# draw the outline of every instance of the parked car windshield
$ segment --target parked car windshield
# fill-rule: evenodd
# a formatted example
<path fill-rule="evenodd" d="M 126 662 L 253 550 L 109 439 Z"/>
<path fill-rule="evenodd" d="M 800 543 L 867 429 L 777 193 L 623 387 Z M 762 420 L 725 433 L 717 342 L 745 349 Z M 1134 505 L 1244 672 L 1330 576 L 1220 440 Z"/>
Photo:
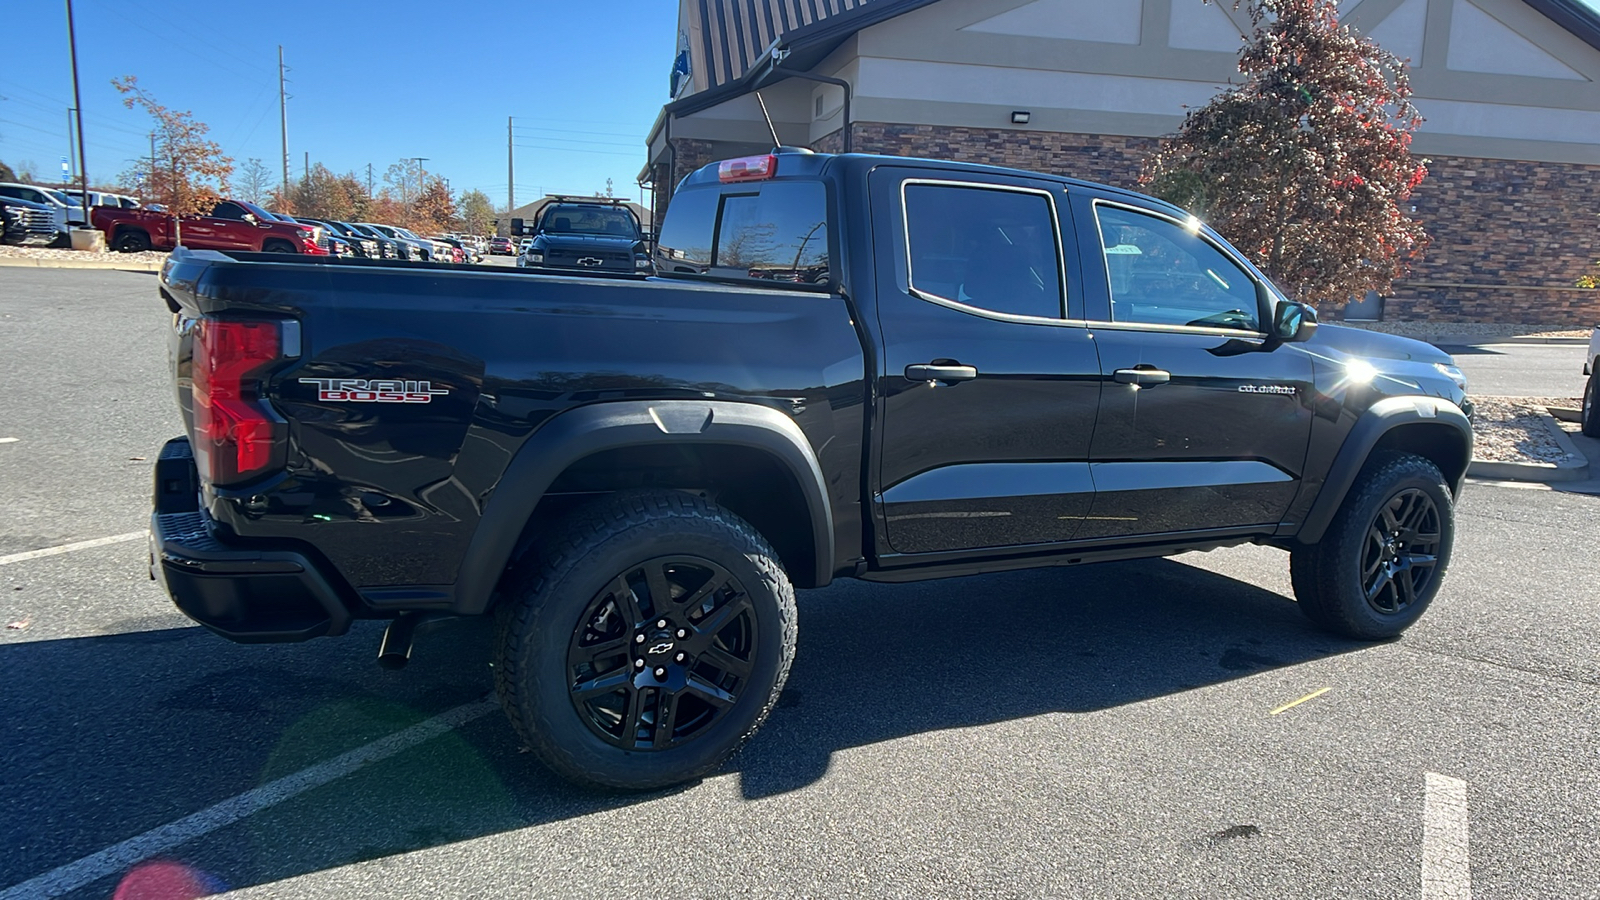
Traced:
<path fill-rule="evenodd" d="M 242 207 L 263 221 L 273 221 L 293 223 L 292 219 L 274 214 L 248 201 L 238 200 L 232 202 Z"/>
<path fill-rule="evenodd" d="M 602 235 L 638 239 L 638 229 L 635 218 L 625 210 L 609 208 L 573 206 L 557 206 L 546 211 L 543 216 L 541 230 L 552 233 L 587 234 Z"/>

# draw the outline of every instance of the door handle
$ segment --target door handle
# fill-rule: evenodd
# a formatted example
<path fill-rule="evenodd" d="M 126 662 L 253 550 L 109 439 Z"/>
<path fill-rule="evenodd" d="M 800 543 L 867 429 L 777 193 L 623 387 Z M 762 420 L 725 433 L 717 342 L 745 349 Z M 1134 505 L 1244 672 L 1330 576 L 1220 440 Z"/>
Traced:
<path fill-rule="evenodd" d="M 916 382 L 955 382 L 973 380 L 979 375 L 976 367 L 952 364 L 947 365 L 931 364 L 915 364 L 906 366 L 904 373 L 908 380 Z"/>
<path fill-rule="evenodd" d="M 1119 383 L 1141 386 L 1151 386 L 1168 383 L 1171 379 L 1170 372 L 1156 368 L 1147 364 L 1142 364 L 1133 368 L 1116 369 L 1113 373 L 1113 379 Z"/>

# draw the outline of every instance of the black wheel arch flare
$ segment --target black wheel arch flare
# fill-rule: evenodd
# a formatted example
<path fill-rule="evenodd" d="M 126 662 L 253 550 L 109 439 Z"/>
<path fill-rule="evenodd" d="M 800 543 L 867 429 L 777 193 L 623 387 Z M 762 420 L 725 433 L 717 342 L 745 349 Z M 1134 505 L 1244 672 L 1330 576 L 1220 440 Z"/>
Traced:
<path fill-rule="evenodd" d="M 793 418 L 776 409 L 754 403 L 704 400 L 674 400 L 666 401 L 619 401 L 591 404 L 564 412 L 544 424 L 522 445 L 491 494 L 458 571 L 453 602 L 455 613 L 473 616 L 487 611 L 502 573 L 509 564 L 530 515 L 553 483 L 573 464 L 594 454 L 620 448 L 674 444 L 724 445 L 754 449 L 769 455 L 793 477 L 805 499 L 812 538 L 814 573 L 797 573 L 797 581 L 817 586 L 828 584 L 834 571 L 834 524 L 824 478 L 814 451 Z"/>
<path fill-rule="evenodd" d="M 1470 420 L 1457 405 L 1444 398 L 1407 395 L 1386 398 L 1372 405 L 1354 424 L 1335 458 L 1311 507 L 1293 535 L 1295 542 L 1310 544 L 1320 541 L 1365 463 L 1374 451 L 1390 447 L 1424 456 L 1439 466 L 1455 498 L 1459 495 L 1472 454 L 1473 434 Z"/>

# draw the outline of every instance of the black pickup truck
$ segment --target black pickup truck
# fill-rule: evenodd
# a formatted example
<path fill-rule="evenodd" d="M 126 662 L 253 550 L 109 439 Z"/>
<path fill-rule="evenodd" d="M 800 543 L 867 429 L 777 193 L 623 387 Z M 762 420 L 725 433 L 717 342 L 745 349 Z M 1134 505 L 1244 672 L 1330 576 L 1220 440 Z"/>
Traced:
<path fill-rule="evenodd" d="M 781 691 L 797 646 L 795 591 L 847 577 L 890 582 L 1166 555 L 1253 542 L 1287 550 L 1298 604 L 1318 626 L 1358 640 L 1398 636 L 1436 597 L 1452 550 L 1454 504 L 1471 456 L 1470 404 L 1452 359 L 1422 342 L 1318 324 L 1310 308 L 1287 300 L 1238 252 L 1186 212 L 1142 195 L 1070 179 L 933 160 L 785 152 L 709 165 L 685 178 L 662 224 L 653 277 L 590 276 L 177 250 L 162 273 L 161 292 L 172 311 L 177 397 L 190 433 L 167 444 L 156 467 L 151 566 L 179 607 L 215 633 L 248 643 L 344 634 L 354 619 L 389 620 L 379 659 L 403 663 L 418 627 L 452 617 L 496 616 L 494 671 L 503 706 L 517 732 L 552 770 L 579 782 L 638 789 L 691 779 L 716 767 L 764 720 Z"/>
<path fill-rule="evenodd" d="M 518 218 L 511 219 L 511 234 L 530 239 L 517 258 L 518 267 L 554 272 L 581 273 L 600 272 L 647 273 L 652 267 L 645 235 L 638 219 L 625 201 L 619 199 L 558 196 L 545 206 L 531 225 Z"/>

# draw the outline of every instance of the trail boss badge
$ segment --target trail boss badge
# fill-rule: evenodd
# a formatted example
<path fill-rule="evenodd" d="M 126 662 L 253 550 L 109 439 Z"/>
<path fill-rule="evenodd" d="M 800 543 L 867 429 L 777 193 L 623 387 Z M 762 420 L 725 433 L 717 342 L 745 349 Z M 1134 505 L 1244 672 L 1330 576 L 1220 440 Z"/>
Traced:
<path fill-rule="evenodd" d="M 449 390 L 433 389 L 428 381 L 299 378 L 300 383 L 315 384 L 318 389 L 318 400 L 329 402 L 429 403 L 434 396 L 444 396 L 449 394 Z"/>

